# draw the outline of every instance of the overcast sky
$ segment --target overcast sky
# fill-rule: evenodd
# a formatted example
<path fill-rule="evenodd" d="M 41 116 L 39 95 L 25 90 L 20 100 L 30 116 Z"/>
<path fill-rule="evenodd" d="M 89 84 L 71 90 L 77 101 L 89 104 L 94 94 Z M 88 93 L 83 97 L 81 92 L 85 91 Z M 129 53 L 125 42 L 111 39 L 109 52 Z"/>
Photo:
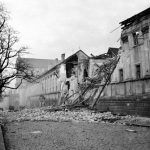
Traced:
<path fill-rule="evenodd" d="M 28 51 L 32 53 L 29 57 L 40 58 L 44 58 L 55 59 L 57 56 L 60 60 L 60 54 L 65 52 L 67 56 L 81 49 L 89 55 L 92 53 L 95 55 L 98 55 L 107 52 L 108 47 L 119 47 L 119 42 L 117 42 L 120 36 L 121 30 L 119 29 L 111 33 L 110 32 L 119 26 L 119 22 L 120 22 L 145 9 L 150 6 L 149 0 L 2 0 L 7 8 L 11 13 L 11 18 L 10 23 L 12 27 L 16 30 L 20 32 L 20 44 L 30 47 Z"/>

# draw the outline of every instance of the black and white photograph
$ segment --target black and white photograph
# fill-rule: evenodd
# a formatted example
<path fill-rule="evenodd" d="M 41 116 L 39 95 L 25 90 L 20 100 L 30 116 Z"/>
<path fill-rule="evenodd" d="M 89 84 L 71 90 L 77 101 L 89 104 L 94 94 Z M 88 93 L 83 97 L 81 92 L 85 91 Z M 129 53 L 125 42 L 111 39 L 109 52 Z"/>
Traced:
<path fill-rule="evenodd" d="M 0 150 L 150 150 L 150 0 L 53 0 L 0 0 Z"/>

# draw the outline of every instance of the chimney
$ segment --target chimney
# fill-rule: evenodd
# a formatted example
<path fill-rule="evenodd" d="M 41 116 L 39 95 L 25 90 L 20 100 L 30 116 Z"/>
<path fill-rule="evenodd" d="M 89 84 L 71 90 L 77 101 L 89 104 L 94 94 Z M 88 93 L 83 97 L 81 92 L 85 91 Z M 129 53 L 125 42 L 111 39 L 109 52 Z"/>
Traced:
<path fill-rule="evenodd" d="M 65 59 L 65 53 L 61 54 L 61 61 L 64 61 Z"/>

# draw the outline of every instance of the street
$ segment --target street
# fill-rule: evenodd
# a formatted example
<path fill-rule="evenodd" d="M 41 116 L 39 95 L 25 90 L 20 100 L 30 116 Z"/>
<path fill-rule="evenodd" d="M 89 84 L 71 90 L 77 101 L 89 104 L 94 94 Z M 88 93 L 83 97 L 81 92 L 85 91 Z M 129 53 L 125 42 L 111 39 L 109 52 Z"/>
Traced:
<path fill-rule="evenodd" d="M 125 130 L 129 128 L 128 126 L 120 125 L 116 125 L 100 123 L 75 122 L 54 122 L 48 121 L 36 122 L 26 121 L 18 123 L 14 122 L 7 124 L 7 128 L 8 148 L 10 150 L 142 150 L 150 150 L 150 129 L 146 128 L 136 127 L 130 127 L 130 131 Z M 133 130 L 135 132 L 130 132 Z"/>
<path fill-rule="evenodd" d="M 150 128 L 148 127 L 127 126 L 125 123 L 128 120 L 137 120 L 136 118 L 129 116 L 115 116 L 108 112 L 104 113 L 98 113 L 88 110 L 81 110 L 67 111 L 48 112 L 45 108 L 43 109 L 24 110 L 17 112 L 9 112 L 7 115 L 7 122 L 5 126 L 5 135 L 6 149 L 9 150 L 142 150 L 150 150 Z M 114 121 L 110 120 L 113 118 Z"/>

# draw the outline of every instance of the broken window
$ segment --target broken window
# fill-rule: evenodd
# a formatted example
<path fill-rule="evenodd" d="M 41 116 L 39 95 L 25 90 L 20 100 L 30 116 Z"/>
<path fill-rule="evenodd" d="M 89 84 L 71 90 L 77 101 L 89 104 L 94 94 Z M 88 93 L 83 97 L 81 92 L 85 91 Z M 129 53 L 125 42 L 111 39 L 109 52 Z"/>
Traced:
<path fill-rule="evenodd" d="M 136 67 L 136 77 L 137 79 L 141 78 L 141 69 L 140 64 L 137 64 Z"/>
<path fill-rule="evenodd" d="M 123 69 L 119 69 L 119 77 L 120 81 L 123 81 Z"/>
<path fill-rule="evenodd" d="M 121 38 L 121 39 L 123 43 L 127 43 L 128 41 L 128 36 L 127 35 L 122 37 Z"/>
<path fill-rule="evenodd" d="M 142 28 L 141 33 L 142 31 L 143 40 L 146 39 L 148 39 L 149 31 L 149 26 L 146 26 Z"/>
<path fill-rule="evenodd" d="M 65 84 L 67 85 L 67 89 L 69 90 L 70 88 L 70 82 L 68 81 L 67 80 Z"/>
<path fill-rule="evenodd" d="M 70 59 L 67 60 L 66 65 L 66 74 L 67 78 L 70 78 L 72 74 L 76 74 L 76 68 L 78 64 L 78 59 L 77 55 L 72 56 Z"/>
<path fill-rule="evenodd" d="M 139 32 L 135 32 L 131 35 L 133 35 L 133 39 L 134 45 L 138 45 L 138 40 Z"/>
<path fill-rule="evenodd" d="M 84 69 L 83 76 L 83 81 L 85 82 L 86 81 L 86 77 L 88 77 L 88 73 L 86 69 Z"/>

